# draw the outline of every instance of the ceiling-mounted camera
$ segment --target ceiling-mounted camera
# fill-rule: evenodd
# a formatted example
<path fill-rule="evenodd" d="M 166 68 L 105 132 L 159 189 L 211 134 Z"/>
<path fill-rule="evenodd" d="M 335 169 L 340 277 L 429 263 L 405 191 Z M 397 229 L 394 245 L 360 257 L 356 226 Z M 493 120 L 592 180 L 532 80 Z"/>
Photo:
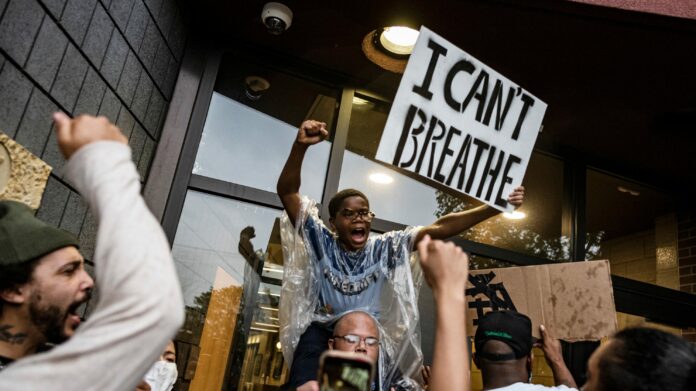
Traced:
<path fill-rule="evenodd" d="M 270 2 L 265 4 L 262 12 L 261 19 L 266 26 L 269 32 L 274 35 L 279 35 L 291 26 L 293 15 L 292 11 L 286 5 L 276 2 Z"/>
<path fill-rule="evenodd" d="M 245 85 L 245 94 L 247 98 L 253 101 L 257 100 L 270 88 L 270 84 L 265 78 L 258 76 L 247 76 L 244 81 Z"/>

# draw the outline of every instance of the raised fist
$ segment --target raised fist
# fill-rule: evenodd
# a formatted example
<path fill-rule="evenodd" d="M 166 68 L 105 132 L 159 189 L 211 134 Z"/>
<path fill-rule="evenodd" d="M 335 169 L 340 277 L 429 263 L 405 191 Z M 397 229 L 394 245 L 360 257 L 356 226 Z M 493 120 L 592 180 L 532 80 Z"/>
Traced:
<path fill-rule="evenodd" d="M 318 121 L 312 120 L 305 120 L 301 125 L 298 131 L 296 142 L 307 146 L 316 144 L 328 138 L 329 134 L 328 130 L 326 128 L 326 123 Z"/>
<path fill-rule="evenodd" d="M 65 158 L 68 159 L 79 149 L 83 146 L 96 141 L 114 141 L 127 144 L 128 140 L 114 124 L 110 123 L 105 116 L 95 117 L 84 114 L 72 119 L 62 112 L 58 112 L 53 115 L 54 122 L 56 129 L 58 145 Z"/>

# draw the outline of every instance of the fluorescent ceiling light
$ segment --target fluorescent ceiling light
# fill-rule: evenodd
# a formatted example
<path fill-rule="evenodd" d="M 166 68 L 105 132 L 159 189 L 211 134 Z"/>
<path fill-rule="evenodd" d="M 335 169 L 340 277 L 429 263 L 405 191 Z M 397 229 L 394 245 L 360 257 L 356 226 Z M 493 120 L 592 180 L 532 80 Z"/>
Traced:
<path fill-rule="evenodd" d="M 389 175 L 382 173 L 377 172 L 369 175 L 369 179 L 374 182 L 376 183 L 383 184 L 389 184 L 393 182 L 393 178 Z"/>
<path fill-rule="evenodd" d="M 509 213 L 510 212 L 503 213 L 503 217 L 507 218 L 508 219 L 517 220 L 524 219 L 526 216 L 526 214 L 522 212 L 517 211 L 513 211 L 515 212 Z"/>
<path fill-rule="evenodd" d="M 411 53 L 419 35 L 418 31 L 408 27 L 398 26 L 393 26 L 391 27 L 386 27 L 379 38 L 380 42 L 385 49 L 395 54 L 402 55 L 407 55 Z"/>
<path fill-rule="evenodd" d="M 358 97 L 353 97 L 353 104 L 358 105 L 367 105 L 373 103 L 365 99 Z"/>

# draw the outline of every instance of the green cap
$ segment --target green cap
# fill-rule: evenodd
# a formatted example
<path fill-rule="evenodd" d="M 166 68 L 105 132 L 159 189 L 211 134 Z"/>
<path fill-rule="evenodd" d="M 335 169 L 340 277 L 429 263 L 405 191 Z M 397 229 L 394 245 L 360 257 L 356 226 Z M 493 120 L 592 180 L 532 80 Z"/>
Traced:
<path fill-rule="evenodd" d="M 32 260 L 64 247 L 72 246 L 80 247 L 76 237 L 68 232 L 51 226 L 36 218 L 29 207 L 19 202 L 11 201 L 0 201 L 0 266 L 12 265 Z"/>

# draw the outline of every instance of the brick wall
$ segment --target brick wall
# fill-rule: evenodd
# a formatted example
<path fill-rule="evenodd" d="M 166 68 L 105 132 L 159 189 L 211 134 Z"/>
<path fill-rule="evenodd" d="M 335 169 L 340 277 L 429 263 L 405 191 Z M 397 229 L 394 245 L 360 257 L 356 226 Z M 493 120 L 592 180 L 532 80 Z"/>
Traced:
<path fill-rule="evenodd" d="M 696 294 L 696 212 L 692 211 L 684 211 L 678 215 L 678 237 L 679 261 L 680 289 L 685 292 L 689 293 Z M 696 342 L 696 328 L 691 328 L 683 330 L 683 336 L 693 342 Z"/>
<path fill-rule="evenodd" d="M 37 216 L 44 220 L 78 235 L 86 259 L 92 258 L 97 224 L 87 211 L 85 203 L 61 178 L 64 161 L 57 148 L 50 118 L 53 111 L 61 110 L 73 116 L 82 113 L 104 115 L 117 124 L 128 137 L 134 159 L 143 181 L 147 175 L 181 62 L 186 33 L 182 12 L 176 2 L 163 0 L 0 0 L 0 129 L 54 167 Z"/>

